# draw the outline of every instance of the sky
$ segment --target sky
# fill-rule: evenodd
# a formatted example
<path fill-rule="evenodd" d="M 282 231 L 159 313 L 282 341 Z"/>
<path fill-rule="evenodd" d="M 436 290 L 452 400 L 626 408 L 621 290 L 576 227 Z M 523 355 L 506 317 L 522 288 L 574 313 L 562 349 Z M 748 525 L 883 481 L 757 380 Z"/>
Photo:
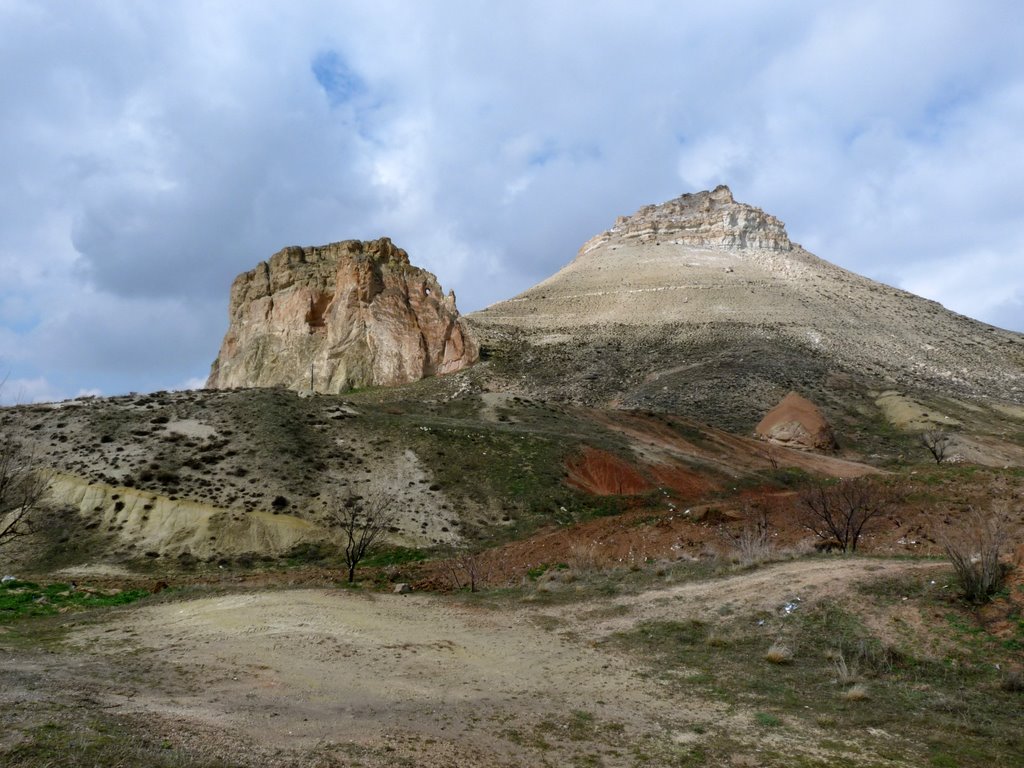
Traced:
<path fill-rule="evenodd" d="M 231 279 L 283 247 L 389 236 L 457 295 L 464 314 L 519 293 L 569 263 L 583 242 L 644 205 L 727 183 L 736 197 L 784 220 L 791 238 L 817 255 L 859 273 L 937 300 L 950 309 L 1011 330 L 1024 330 L 1024 5 L 1014 0 L 648 2 L 457 0 L 258 2 L 0 0 L 0 353 L 1 401 L 10 403 L 199 386 L 205 379 L 226 328 Z"/>

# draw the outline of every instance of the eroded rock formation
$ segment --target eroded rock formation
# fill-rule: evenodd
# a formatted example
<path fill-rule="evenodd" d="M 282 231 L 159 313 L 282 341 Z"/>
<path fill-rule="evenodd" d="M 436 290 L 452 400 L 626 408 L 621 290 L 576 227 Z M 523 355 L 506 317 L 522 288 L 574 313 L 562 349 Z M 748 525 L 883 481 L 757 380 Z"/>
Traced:
<path fill-rule="evenodd" d="M 755 435 L 771 443 L 806 450 L 834 450 L 837 446 L 834 434 L 828 422 L 816 405 L 795 392 L 790 392 L 774 408 L 769 411 L 755 429 Z"/>
<path fill-rule="evenodd" d="M 478 347 L 459 316 L 453 292 L 445 295 L 433 274 L 411 265 L 407 254 L 387 238 L 366 242 L 353 240 L 314 247 L 287 247 L 236 278 L 231 288 L 230 324 L 206 385 L 212 388 L 279 386 L 321 392 L 338 392 L 371 385 L 397 385 L 463 369 L 478 360 Z"/>

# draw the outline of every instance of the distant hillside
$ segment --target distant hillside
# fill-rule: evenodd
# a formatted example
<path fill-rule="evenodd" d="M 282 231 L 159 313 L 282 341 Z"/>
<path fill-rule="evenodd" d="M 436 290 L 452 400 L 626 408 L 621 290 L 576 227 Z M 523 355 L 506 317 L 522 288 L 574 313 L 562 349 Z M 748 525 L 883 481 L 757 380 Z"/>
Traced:
<path fill-rule="evenodd" d="M 789 390 L 798 390 L 826 407 L 832 417 L 881 412 L 876 402 L 885 391 L 974 402 L 992 400 L 1024 405 L 1024 337 L 950 312 L 936 303 L 862 277 L 820 259 L 789 240 L 782 222 L 758 209 L 735 201 L 725 186 L 642 209 L 586 243 L 569 265 L 528 291 L 467 317 L 482 343 L 511 382 L 538 395 L 597 405 L 650 408 L 683 413 L 727 428 L 747 430 Z"/>

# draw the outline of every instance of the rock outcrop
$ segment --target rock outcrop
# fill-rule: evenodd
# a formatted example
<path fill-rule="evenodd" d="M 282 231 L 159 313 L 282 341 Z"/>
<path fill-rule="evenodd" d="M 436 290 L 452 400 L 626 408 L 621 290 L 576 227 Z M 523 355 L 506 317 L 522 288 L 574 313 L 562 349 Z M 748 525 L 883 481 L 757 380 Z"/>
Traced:
<path fill-rule="evenodd" d="M 352 240 L 315 247 L 287 247 L 236 278 L 230 291 L 230 324 L 206 385 L 211 388 L 282 386 L 294 389 L 336 393 L 364 386 L 397 385 L 466 368 L 478 360 L 478 346 L 459 316 L 453 292 L 445 296 L 434 274 L 411 265 L 407 253 L 385 238 L 367 242 Z"/>
<path fill-rule="evenodd" d="M 815 404 L 795 392 L 789 392 L 776 406 L 769 411 L 755 429 L 755 434 L 770 443 L 805 450 L 831 451 L 837 447 L 833 431 L 826 418 Z"/>
<path fill-rule="evenodd" d="M 619 216 L 611 230 L 594 237 L 581 248 L 581 255 L 612 240 L 718 249 L 758 249 L 781 252 L 793 251 L 793 246 L 781 221 L 758 208 L 735 201 L 730 189 L 723 184 L 711 191 L 688 194 L 661 204 L 644 206 L 631 216 Z"/>

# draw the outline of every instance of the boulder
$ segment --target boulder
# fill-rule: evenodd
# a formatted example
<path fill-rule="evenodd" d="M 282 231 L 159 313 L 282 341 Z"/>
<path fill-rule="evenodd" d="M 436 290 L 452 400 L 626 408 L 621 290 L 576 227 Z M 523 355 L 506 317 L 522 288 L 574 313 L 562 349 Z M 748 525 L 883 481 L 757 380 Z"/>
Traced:
<path fill-rule="evenodd" d="M 789 392 L 782 401 L 767 413 L 755 429 L 755 434 L 760 438 L 774 444 L 805 450 L 829 451 L 837 449 L 837 444 L 831 427 L 816 405 L 795 392 Z"/>

